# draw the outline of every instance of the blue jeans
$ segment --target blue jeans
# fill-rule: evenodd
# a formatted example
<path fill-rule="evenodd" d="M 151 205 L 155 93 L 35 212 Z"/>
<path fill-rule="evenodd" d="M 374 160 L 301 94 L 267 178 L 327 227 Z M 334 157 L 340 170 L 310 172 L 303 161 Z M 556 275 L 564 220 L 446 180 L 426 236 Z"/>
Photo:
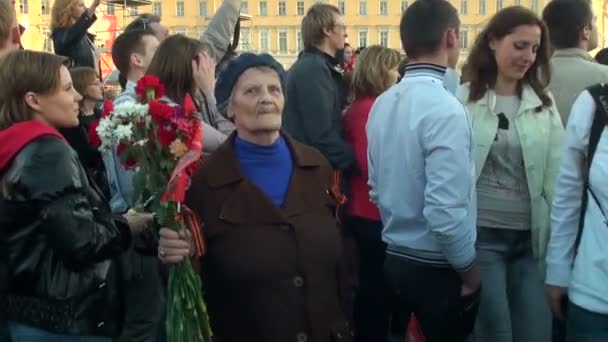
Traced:
<path fill-rule="evenodd" d="M 531 233 L 527 231 L 521 231 L 485 228 L 478 228 L 477 259 L 480 268 L 483 287 L 480 306 L 474 334 L 476 342 L 549 342 L 551 338 L 551 313 L 545 295 L 543 279 L 538 263 L 533 256 L 531 246 Z"/>
<path fill-rule="evenodd" d="M 603 342 L 608 341 L 608 315 L 595 313 L 586 310 L 570 302 L 567 314 L 567 335 L 566 342 Z"/>
<path fill-rule="evenodd" d="M 76 336 L 63 335 L 57 334 L 26 325 L 20 324 L 15 322 L 9 321 L 8 326 L 11 338 L 13 342 L 56 342 L 112 342 L 112 339 L 107 337 L 98 337 Z"/>

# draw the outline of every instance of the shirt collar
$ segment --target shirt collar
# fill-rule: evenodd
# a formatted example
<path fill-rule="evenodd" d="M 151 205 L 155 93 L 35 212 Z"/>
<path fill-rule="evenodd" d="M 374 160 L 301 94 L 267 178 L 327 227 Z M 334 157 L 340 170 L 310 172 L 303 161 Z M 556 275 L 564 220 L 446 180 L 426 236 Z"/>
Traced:
<path fill-rule="evenodd" d="M 430 76 L 438 79 L 443 81 L 447 70 L 447 67 L 429 63 L 413 63 L 407 65 L 405 71 L 405 78 L 420 76 Z"/>
<path fill-rule="evenodd" d="M 579 58 L 592 62 L 596 62 L 594 58 L 586 51 L 582 49 L 578 48 L 568 48 L 564 49 L 559 49 L 554 52 L 553 57 L 562 57 Z"/>

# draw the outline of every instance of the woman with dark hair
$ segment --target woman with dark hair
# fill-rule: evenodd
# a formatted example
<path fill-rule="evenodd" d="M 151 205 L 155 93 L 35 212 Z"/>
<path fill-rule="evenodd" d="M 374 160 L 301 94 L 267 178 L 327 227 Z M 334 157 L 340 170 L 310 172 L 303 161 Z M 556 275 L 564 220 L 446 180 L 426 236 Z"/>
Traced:
<path fill-rule="evenodd" d="M 73 67 L 84 66 L 93 68 L 97 71 L 99 67 L 94 42 L 94 36 L 88 33 L 88 29 L 92 26 L 97 19 L 95 11 L 100 4 L 100 0 L 94 0 L 90 7 L 86 8 L 83 0 L 55 0 L 52 8 L 51 33 L 56 54 L 69 58 Z"/>
<path fill-rule="evenodd" d="M 281 131 L 285 76 L 282 66 L 269 55 L 256 55 L 248 53 L 235 58 L 220 75 L 215 93 L 223 113 L 235 123 L 237 131 L 227 139 L 193 176 L 186 202 L 204 224 L 203 235 L 206 240 L 207 254 L 200 260 L 206 299 L 215 337 L 221 342 L 261 341 L 268 342 L 303 341 L 316 342 L 353 341 L 352 329 L 347 319 L 349 291 L 341 265 L 342 245 L 341 233 L 335 217 L 335 202 L 330 195 L 332 168 L 318 151 L 297 142 Z M 164 263 L 178 262 L 190 254 L 190 244 L 173 231 L 161 230 L 159 256 Z"/>
<path fill-rule="evenodd" d="M 498 12 L 478 36 L 464 68 L 464 76 L 468 83 L 461 87 L 459 97 L 468 109 L 475 139 L 477 190 L 477 258 L 481 271 L 483 288 L 475 333 L 478 341 L 506 342 L 549 341 L 551 334 L 551 316 L 545 296 L 542 267 L 549 237 L 549 216 L 555 178 L 557 173 L 563 127 L 552 96 L 546 89 L 549 79 L 549 43 L 547 30 L 543 22 L 532 12 L 522 7 L 509 7 Z"/>
<path fill-rule="evenodd" d="M 599 63 L 604 65 L 608 65 L 608 48 L 604 48 L 599 51 L 598 52 L 595 56 L 595 60 Z"/>
<path fill-rule="evenodd" d="M 227 137 L 234 129 L 233 124 L 217 112 L 213 90 L 215 83 L 215 64 L 205 50 L 205 46 L 200 41 L 180 35 L 174 35 L 161 42 L 146 73 L 158 77 L 165 87 L 166 95 L 162 100 L 172 104 L 183 106 L 187 93 L 193 98 L 203 122 L 203 151 L 208 154 L 214 151 L 224 142 Z M 203 98 L 200 93 L 205 94 Z"/>
<path fill-rule="evenodd" d="M 141 232 L 152 219 L 151 215 L 127 214 L 123 217 L 112 215 L 107 201 L 96 186 L 89 181 L 77 154 L 57 130 L 78 126 L 78 103 L 82 98 L 75 90 L 63 57 L 31 51 L 18 51 L 5 56 L 0 62 L 0 190 L 0 269 L 3 273 L 0 288 L 0 305 L 13 341 L 44 342 L 109 342 L 120 333 L 123 301 L 120 289 L 120 273 L 116 259 L 130 246 L 132 237 Z"/>

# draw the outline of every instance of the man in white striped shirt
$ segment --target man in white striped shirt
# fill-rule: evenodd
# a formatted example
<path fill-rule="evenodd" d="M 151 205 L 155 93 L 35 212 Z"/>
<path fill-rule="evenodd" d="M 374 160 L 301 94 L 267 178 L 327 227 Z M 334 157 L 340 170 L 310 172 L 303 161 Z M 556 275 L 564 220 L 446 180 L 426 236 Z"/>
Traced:
<path fill-rule="evenodd" d="M 470 127 L 464 107 L 443 85 L 448 62 L 456 60 L 459 53 L 459 20 L 457 11 L 449 2 L 441 0 L 418 0 L 409 7 L 402 18 L 400 30 L 404 49 L 410 59 L 403 80 L 379 97 L 374 105 L 367 125 L 369 176 L 372 200 L 379 207 L 384 226 L 383 239 L 388 245 L 385 263 L 385 270 L 389 284 L 398 297 L 399 316 L 406 317 L 415 312 L 428 342 L 464 341 L 473 329 L 480 292 L 480 278 L 475 259 L 476 214 L 472 141 Z M 402 341 L 403 336 L 393 336 Z"/>

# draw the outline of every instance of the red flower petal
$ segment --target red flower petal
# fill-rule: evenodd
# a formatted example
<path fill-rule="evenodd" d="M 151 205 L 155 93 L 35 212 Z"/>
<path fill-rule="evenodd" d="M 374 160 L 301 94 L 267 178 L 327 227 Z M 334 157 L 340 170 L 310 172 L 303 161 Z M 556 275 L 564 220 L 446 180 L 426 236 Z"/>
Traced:
<path fill-rule="evenodd" d="M 99 125 L 99 120 L 97 120 L 89 125 L 88 132 L 89 144 L 95 148 L 99 148 L 102 144 L 101 138 L 99 136 L 96 130 Z"/>
<path fill-rule="evenodd" d="M 188 93 L 187 93 L 184 99 L 184 111 L 186 115 L 186 116 L 190 116 L 197 111 L 197 109 L 194 103 L 190 94 Z"/>
<path fill-rule="evenodd" d="M 110 115 L 114 109 L 114 106 L 112 101 L 105 101 L 103 107 L 102 117 L 104 118 Z"/>

